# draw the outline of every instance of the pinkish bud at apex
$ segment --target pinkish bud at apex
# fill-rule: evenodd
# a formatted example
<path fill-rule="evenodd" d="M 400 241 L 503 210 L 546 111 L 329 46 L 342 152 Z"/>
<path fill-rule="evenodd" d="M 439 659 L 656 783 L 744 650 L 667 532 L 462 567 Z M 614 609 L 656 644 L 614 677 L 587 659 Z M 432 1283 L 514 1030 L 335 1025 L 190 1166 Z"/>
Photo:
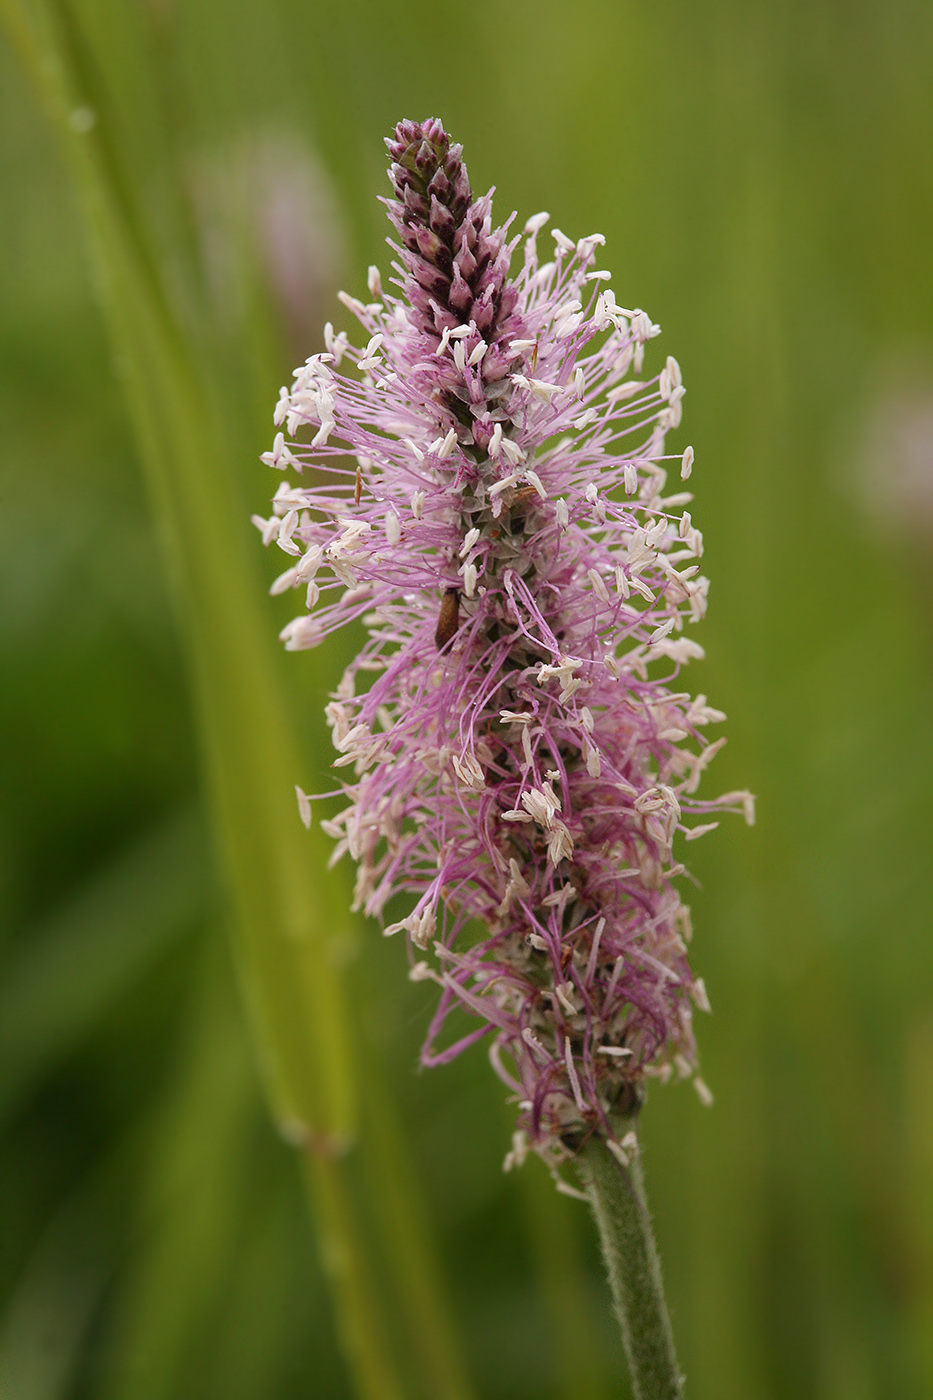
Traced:
<path fill-rule="evenodd" d="M 502 377 L 514 364 L 517 357 L 509 352 L 509 341 L 521 335 L 520 322 L 514 315 L 518 291 L 507 281 L 512 245 L 506 244 L 506 230 L 491 228 L 491 194 L 475 201 L 459 145 L 452 145 L 440 122 L 433 119 L 421 123 L 402 121 L 386 144 L 393 159 L 389 172 L 396 198 L 385 203 L 401 244 L 398 248 L 406 275 L 407 318 L 420 336 L 443 347 L 434 351 L 440 361 L 425 386 L 441 390 L 451 417 L 469 429 L 475 416 L 470 394 L 465 398 L 447 390 L 444 369 L 454 358 L 456 342 L 451 343 L 450 333 L 470 330 L 469 354 L 484 342 L 484 377 L 489 382 Z"/>

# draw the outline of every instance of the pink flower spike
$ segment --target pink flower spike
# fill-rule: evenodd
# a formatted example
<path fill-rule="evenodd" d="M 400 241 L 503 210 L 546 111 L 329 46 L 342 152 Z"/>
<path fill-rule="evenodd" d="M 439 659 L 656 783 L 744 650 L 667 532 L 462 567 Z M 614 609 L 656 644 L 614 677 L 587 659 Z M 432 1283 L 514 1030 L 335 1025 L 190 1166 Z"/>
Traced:
<path fill-rule="evenodd" d="M 690 493 L 666 493 L 668 469 L 688 477 L 694 454 L 664 456 L 664 434 L 679 422 L 683 389 L 679 364 L 669 356 L 652 376 L 645 345 L 659 332 L 645 312 L 622 309 L 593 267 L 599 236 L 573 241 L 555 230 L 548 258 L 539 262 L 537 240 L 547 216 L 530 219 L 520 239 L 493 225 L 491 193 L 475 199 L 460 152 L 438 121 L 402 122 L 389 142 L 395 295 L 370 268 L 368 304 L 343 295 L 362 331 L 304 362 L 275 410 L 280 431 L 267 463 L 302 470 L 300 484 L 280 487 L 262 535 L 296 557 L 274 588 L 300 588 L 310 607 L 282 632 L 291 650 L 312 645 L 359 617 L 369 634 L 327 709 L 347 806 L 326 828 L 358 864 L 354 907 L 383 921 L 389 899 L 406 898 L 409 911 L 387 929 L 407 934 L 415 975 L 442 988 L 422 1060 L 439 1065 L 487 1035 L 492 1063 L 518 1102 L 519 1131 L 552 1165 L 573 1154 L 594 1130 L 614 1141 L 613 1123 L 638 1109 L 647 1079 L 696 1069 L 691 1007 L 709 1005 L 686 957 L 691 920 L 675 883 L 683 870 L 672 849 L 712 829 L 723 810 L 749 811 L 748 793 L 698 801 L 695 788 L 718 745 L 705 743 L 701 729 L 724 716 L 679 688 L 682 666 L 703 652 L 684 631 L 705 614 L 708 583 L 698 572 L 703 539 L 683 510 Z"/>

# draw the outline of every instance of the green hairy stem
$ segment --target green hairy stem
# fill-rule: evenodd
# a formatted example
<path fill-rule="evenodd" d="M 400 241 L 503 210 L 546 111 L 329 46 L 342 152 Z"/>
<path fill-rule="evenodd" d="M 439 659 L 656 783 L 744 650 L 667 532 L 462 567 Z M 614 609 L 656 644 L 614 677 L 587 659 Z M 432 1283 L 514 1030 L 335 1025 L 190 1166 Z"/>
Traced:
<path fill-rule="evenodd" d="M 576 1164 L 598 1228 L 614 1302 L 631 1371 L 635 1400 L 682 1400 L 683 1390 L 663 1288 L 660 1264 L 645 1197 L 641 1165 L 637 1150 L 630 1153 L 627 1167 L 612 1153 L 603 1137 L 594 1134 L 581 1150 Z"/>

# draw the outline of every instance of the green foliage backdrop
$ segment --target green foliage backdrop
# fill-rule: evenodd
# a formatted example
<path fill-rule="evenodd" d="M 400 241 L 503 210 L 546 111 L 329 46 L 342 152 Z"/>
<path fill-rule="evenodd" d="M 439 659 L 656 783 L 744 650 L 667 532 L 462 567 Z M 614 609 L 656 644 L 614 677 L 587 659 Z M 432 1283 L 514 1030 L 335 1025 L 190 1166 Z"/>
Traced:
<path fill-rule="evenodd" d="M 675 447 L 696 446 L 696 508 L 714 588 L 693 683 L 729 713 L 729 745 L 709 776 L 710 791 L 748 785 L 759 794 L 759 827 L 728 826 L 693 848 L 695 953 L 714 1007 L 699 1029 L 712 1111 L 681 1086 L 656 1090 L 645 1113 L 646 1171 L 692 1400 L 912 1400 L 933 1393 L 933 962 L 930 830 L 933 556 L 933 12 L 925 0 L 612 2 L 347 0 L 64 0 L 32 7 L 3 0 L 4 16 L 69 34 L 92 102 L 71 112 L 72 132 L 105 141 L 200 378 L 206 443 L 224 443 L 206 514 L 229 514 L 256 575 L 255 607 L 271 640 L 289 612 L 261 591 L 277 571 L 246 524 L 276 486 L 256 458 L 269 444 L 276 390 L 338 312 L 337 283 L 359 295 L 370 261 L 386 270 L 383 138 L 401 116 L 439 115 L 463 145 L 475 189 L 496 182 L 499 215 L 545 209 L 573 237 L 600 230 L 620 300 L 649 309 L 689 388 Z M 69 171 L 13 45 L 0 50 L 0 445 L 0 736 L 0 1129 L 0 1394 L 16 1400 L 274 1400 L 355 1395 L 293 1152 L 272 1132 L 229 952 L 230 884 L 214 854 L 203 692 L 192 679 L 183 590 L 166 566 L 165 522 L 147 491 L 121 388 L 133 371 L 113 350 L 98 302 L 108 300 Z M 503 1177 L 510 1116 L 481 1052 L 429 1075 L 414 1070 L 431 993 L 406 983 L 401 948 L 347 922 L 333 951 L 348 981 L 364 1137 L 381 1122 L 379 1154 L 351 1153 L 347 1184 L 374 1257 L 373 1287 L 404 1395 L 604 1400 L 623 1386 L 590 1226 L 579 1204 L 555 1196 L 537 1162 Z M 295 780 L 313 791 L 329 781 L 322 706 L 352 642 L 342 639 L 314 654 L 246 657 L 230 693 L 267 670 L 305 749 Z M 403 1338 L 429 1264 L 407 1251 L 420 1228 L 436 1257 L 470 1379 L 430 1382 L 430 1336 L 416 1365 Z M 300 837 L 306 880 L 332 922 L 317 846 Z M 390 1154 L 410 1195 L 393 1195 Z"/>

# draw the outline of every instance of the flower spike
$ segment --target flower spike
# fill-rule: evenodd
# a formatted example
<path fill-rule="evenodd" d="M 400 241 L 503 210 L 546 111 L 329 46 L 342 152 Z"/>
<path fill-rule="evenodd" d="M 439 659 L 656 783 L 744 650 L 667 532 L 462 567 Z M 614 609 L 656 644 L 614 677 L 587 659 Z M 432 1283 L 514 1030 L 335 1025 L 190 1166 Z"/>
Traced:
<path fill-rule="evenodd" d="M 441 995 L 422 1056 L 426 1065 L 444 1064 L 476 1041 L 487 1040 L 494 1068 L 516 1098 L 521 1136 L 509 1159 L 518 1161 L 530 1145 L 556 1166 L 595 1133 L 616 1144 L 617 1124 L 637 1111 L 646 1079 L 695 1073 L 692 1007 L 708 1008 L 705 989 L 688 962 L 690 914 L 679 893 L 679 845 L 712 828 L 722 810 L 752 811 L 748 793 L 710 801 L 695 796 L 703 772 L 723 741 L 705 742 L 704 729 L 725 716 L 680 687 L 682 667 L 703 652 L 686 630 L 705 614 L 708 582 L 698 571 L 703 541 L 687 510 L 691 494 L 667 487 L 668 469 L 689 476 L 693 451 L 664 456 L 664 433 L 679 426 L 684 387 L 674 358 L 648 376 L 644 349 L 660 330 L 642 310 L 621 308 L 595 262 L 600 235 L 574 242 L 555 229 L 553 256 L 540 260 L 537 243 L 547 215 L 527 221 L 517 273 L 508 275 L 519 241 L 491 223 L 491 194 L 475 199 L 460 152 L 438 121 L 402 122 L 388 141 L 398 296 L 386 293 L 373 269 L 370 304 L 344 297 L 363 329 L 358 343 L 326 326 L 326 352 L 310 356 L 280 397 L 270 466 L 309 472 L 309 484 L 280 484 L 270 519 L 255 522 L 290 558 L 273 591 L 304 590 L 308 607 L 281 634 L 288 649 L 307 648 L 357 618 L 369 633 L 327 710 L 348 806 L 325 827 L 357 864 L 355 907 L 381 919 L 391 897 L 407 897 L 408 912 L 384 933 L 406 933 L 414 979 L 434 981 Z"/>

